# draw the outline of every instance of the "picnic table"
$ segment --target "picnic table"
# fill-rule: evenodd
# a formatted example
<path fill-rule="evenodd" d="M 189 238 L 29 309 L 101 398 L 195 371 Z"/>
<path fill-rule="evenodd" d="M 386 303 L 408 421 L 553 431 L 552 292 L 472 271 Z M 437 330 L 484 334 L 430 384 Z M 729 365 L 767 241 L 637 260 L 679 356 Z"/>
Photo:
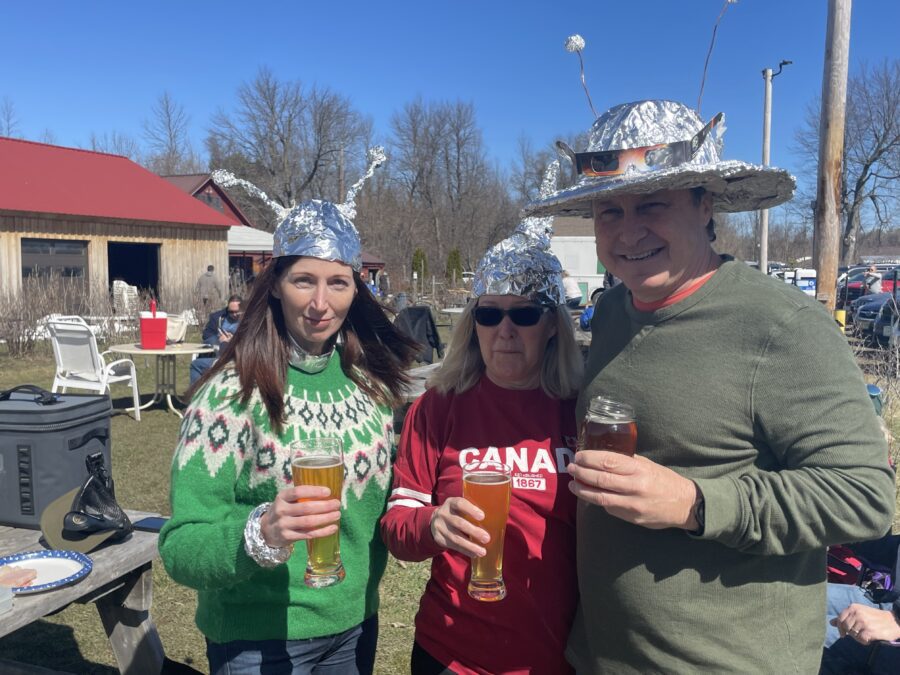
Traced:
<path fill-rule="evenodd" d="M 12 610 L 0 617 L 0 638 L 56 612 L 74 602 L 95 604 L 120 671 L 129 675 L 159 675 L 164 661 L 164 649 L 150 614 L 152 595 L 152 564 L 157 555 L 157 533 L 136 531 L 124 541 L 107 545 L 88 554 L 93 563 L 93 570 L 79 582 L 40 593 L 15 596 Z M 0 525 L 0 556 L 43 550 L 39 542 L 40 530 Z M 28 672 L 28 667 L 0 659 L 0 672 Z M 126 510 L 132 522 L 156 514 Z"/>
<path fill-rule="evenodd" d="M 152 399 L 140 407 L 142 410 L 151 406 L 165 402 L 169 411 L 183 418 L 182 413 L 175 408 L 173 398 L 178 396 L 176 385 L 177 380 L 176 357 L 181 356 L 194 356 L 214 353 L 215 349 L 210 345 L 199 343 L 183 343 L 168 345 L 160 349 L 144 349 L 138 344 L 129 343 L 110 346 L 108 351 L 124 354 L 130 357 L 143 355 L 156 357 L 156 378 L 154 395 Z"/>

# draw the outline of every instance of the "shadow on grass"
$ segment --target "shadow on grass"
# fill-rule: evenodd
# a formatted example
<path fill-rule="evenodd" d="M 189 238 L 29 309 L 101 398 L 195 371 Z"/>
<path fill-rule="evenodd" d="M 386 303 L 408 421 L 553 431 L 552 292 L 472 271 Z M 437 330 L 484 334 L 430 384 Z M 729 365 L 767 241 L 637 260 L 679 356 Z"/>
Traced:
<path fill-rule="evenodd" d="M 88 675 L 118 675 L 118 669 L 107 665 L 100 664 L 87 660 L 81 652 L 71 627 L 41 620 L 24 627 L 0 640 L 0 659 L 23 662 L 30 665 Z"/>

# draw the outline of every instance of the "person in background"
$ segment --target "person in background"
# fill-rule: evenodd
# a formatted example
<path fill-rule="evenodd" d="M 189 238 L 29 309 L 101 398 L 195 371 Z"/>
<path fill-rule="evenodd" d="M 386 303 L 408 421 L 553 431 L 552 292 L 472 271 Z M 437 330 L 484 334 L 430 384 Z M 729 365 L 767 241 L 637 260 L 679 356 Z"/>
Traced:
<path fill-rule="evenodd" d="M 889 533 L 875 540 L 830 547 L 828 553 L 828 568 L 826 634 L 819 675 L 839 675 L 845 673 L 867 672 L 873 675 L 894 675 L 900 672 L 900 536 Z M 883 405 L 880 389 L 869 384 L 869 394 L 879 416 Z M 893 445 L 893 437 L 884 419 L 880 416 L 876 419 L 889 447 Z"/>
<path fill-rule="evenodd" d="M 386 300 L 390 294 L 390 282 L 389 277 L 387 272 L 383 271 L 378 275 L 378 288 L 380 293 L 380 297 L 384 300 Z"/>
<path fill-rule="evenodd" d="M 413 561 L 432 559 L 430 576 L 416 616 L 411 675 L 538 673 L 561 675 L 570 672 L 563 653 L 576 604 L 574 500 L 564 466 L 574 455 L 576 430 L 573 405 L 583 365 L 565 302 L 560 263 L 549 251 L 549 237 L 540 232 L 542 224 L 526 221 L 514 235 L 488 251 L 476 271 L 473 287 L 475 298 L 467 305 L 453 333 L 447 358 L 408 412 L 398 451 L 393 489 L 381 527 L 385 541 L 395 558 Z M 463 466 L 475 460 L 492 458 L 512 467 L 512 490 L 504 544 L 503 575 L 508 595 L 498 602 L 484 604 L 466 593 L 471 558 L 485 555 L 489 534 L 476 523 L 484 517 L 479 509 L 461 496 Z"/>
<path fill-rule="evenodd" d="M 576 309 L 581 306 L 583 297 L 581 289 L 577 281 L 570 276 L 568 272 L 564 270 L 562 273 L 562 278 L 565 291 L 565 305 L 571 309 Z"/>
<path fill-rule="evenodd" d="M 214 273 L 215 269 L 213 265 L 208 265 L 206 272 L 199 277 L 195 286 L 195 292 L 201 300 L 203 308 L 204 309 L 221 301 L 223 294 Z"/>
<path fill-rule="evenodd" d="M 849 552 L 857 561 L 864 561 L 861 577 L 854 583 L 828 583 L 826 636 L 819 675 L 837 675 L 843 673 L 867 672 L 876 675 L 895 675 L 900 672 L 900 589 L 896 586 L 900 580 L 900 535 L 889 534 L 877 540 L 852 544 L 840 548 Z"/>
<path fill-rule="evenodd" d="M 769 208 L 790 199 L 795 180 L 783 170 L 720 159 L 723 116 L 718 113 L 706 125 L 692 109 L 673 101 L 651 100 L 618 105 L 596 118 L 586 152 L 571 154 L 580 175 L 576 185 L 528 205 L 527 214 L 593 216 L 598 260 L 623 283 L 602 294 L 593 317 L 591 347 L 577 410 L 581 420 L 592 396 L 603 395 L 633 406 L 637 425 L 637 454 L 632 457 L 588 446 L 568 466 L 578 500 L 578 572 L 580 601 L 567 652 L 578 673 L 817 672 L 824 638 L 826 545 L 879 537 L 890 527 L 894 508 L 894 479 L 863 378 L 846 341 L 828 312 L 812 298 L 714 250 L 716 211 L 735 212 Z"/>
<path fill-rule="evenodd" d="M 242 298 L 237 295 L 232 295 L 228 300 L 226 307 L 210 314 L 202 335 L 202 342 L 215 348 L 216 356 L 207 357 L 200 356 L 192 360 L 190 368 L 190 384 L 193 385 L 216 360 L 222 346 L 230 342 L 236 332 L 240 318 Z"/>
<path fill-rule="evenodd" d="M 198 590 L 197 625 L 205 637 L 211 674 L 322 673 L 351 675 L 372 673 L 378 630 L 378 588 L 388 556 L 377 529 L 390 486 L 394 436 L 392 410 L 409 380 L 404 373 L 417 346 L 396 330 L 361 278 L 360 238 L 350 219 L 355 215 L 353 197 L 384 155 L 376 151 L 365 177 L 352 187 L 344 205 L 311 199 L 290 210 L 272 206 L 282 220 L 275 234 L 273 258 L 257 279 L 233 339 L 225 344 L 219 359 L 195 385 L 172 463 L 171 502 L 172 516 L 160 532 L 159 551 L 167 572 L 176 582 Z M 291 442 L 334 435 L 342 439 L 345 476 L 342 494 L 330 494 L 327 488 L 292 485 Z M 340 531 L 340 552 L 346 576 L 339 584 L 312 589 L 303 583 L 307 561 L 306 540 L 329 535 Z M 213 175 L 221 186 L 248 185 L 223 171 Z"/>
<path fill-rule="evenodd" d="M 873 263 L 867 270 L 864 275 L 864 283 L 867 294 L 876 294 L 882 292 L 882 275 Z"/>

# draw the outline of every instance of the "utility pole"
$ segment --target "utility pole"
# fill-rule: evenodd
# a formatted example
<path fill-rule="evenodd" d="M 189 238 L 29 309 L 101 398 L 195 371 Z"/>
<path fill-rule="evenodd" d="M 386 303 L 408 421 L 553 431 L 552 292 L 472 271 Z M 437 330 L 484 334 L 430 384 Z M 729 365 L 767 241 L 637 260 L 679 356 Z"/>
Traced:
<path fill-rule="evenodd" d="M 832 312 L 835 308 L 836 282 L 840 233 L 840 197 L 843 163 L 843 149 L 848 70 L 851 9 L 852 0 L 829 0 L 820 122 L 816 204 L 814 226 L 813 256 L 817 274 L 817 298 Z"/>
<path fill-rule="evenodd" d="M 763 166 L 768 166 L 770 161 L 771 102 L 772 88 L 772 80 L 781 73 L 784 66 L 792 64 L 790 60 L 783 60 L 779 63 L 778 71 L 773 74 L 772 69 L 767 68 L 762 71 L 765 83 L 763 133 L 762 160 Z M 768 209 L 762 209 L 759 215 L 759 257 L 758 264 L 760 271 L 764 274 L 768 275 Z"/>

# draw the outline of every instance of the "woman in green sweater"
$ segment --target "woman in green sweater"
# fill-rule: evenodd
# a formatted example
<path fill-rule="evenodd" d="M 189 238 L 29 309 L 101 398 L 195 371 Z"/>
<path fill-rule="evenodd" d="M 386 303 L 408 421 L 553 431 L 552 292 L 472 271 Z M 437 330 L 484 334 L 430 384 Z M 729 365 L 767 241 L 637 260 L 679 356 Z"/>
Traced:
<path fill-rule="evenodd" d="M 395 329 L 360 277 L 360 241 L 350 218 L 354 217 L 353 199 L 362 179 L 340 206 L 314 199 L 278 214 L 284 218 L 276 233 L 272 262 L 257 278 L 236 335 L 194 389 L 173 461 L 171 495 L 172 517 L 160 533 L 160 554 L 171 578 L 198 591 L 197 625 L 206 639 L 211 673 L 294 672 L 338 675 L 372 672 L 377 636 L 378 585 L 386 565 L 386 550 L 377 532 L 390 484 L 394 440 L 391 405 L 399 399 L 417 345 Z M 330 495 L 326 488 L 292 485 L 290 444 L 295 440 L 334 435 L 343 440 L 345 471 L 343 495 Z M 339 532 L 345 580 L 323 589 L 304 585 L 306 540 Z M 253 187 L 223 172 L 213 175 L 220 184 Z"/>

